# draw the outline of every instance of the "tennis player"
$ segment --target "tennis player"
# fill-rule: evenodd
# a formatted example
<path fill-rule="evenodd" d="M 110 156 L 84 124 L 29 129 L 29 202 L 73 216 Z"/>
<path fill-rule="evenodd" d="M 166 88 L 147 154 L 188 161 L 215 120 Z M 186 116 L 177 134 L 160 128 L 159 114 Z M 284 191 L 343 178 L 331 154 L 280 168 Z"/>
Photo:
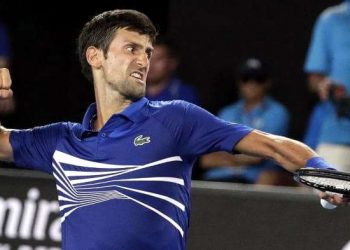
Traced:
<path fill-rule="evenodd" d="M 27 130 L 11 130 L 1 127 L 0 140 L 0 159 L 6 161 L 14 161 L 16 166 L 44 171 L 55 176 L 62 221 L 62 249 L 185 249 L 186 238 L 189 226 L 191 173 L 194 160 L 202 154 L 216 151 L 239 152 L 273 159 L 289 171 L 293 171 L 304 166 L 327 168 L 331 166 L 304 144 L 294 140 L 261 132 L 239 124 L 229 123 L 221 120 L 199 107 L 183 101 L 172 101 L 166 102 L 148 101 L 145 97 L 145 84 L 153 49 L 152 45 L 157 33 L 153 23 L 143 14 L 133 10 L 115 10 L 105 12 L 96 16 L 84 26 L 79 37 L 79 48 L 82 70 L 86 77 L 94 83 L 96 102 L 89 106 L 81 124 L 68 122 L 52 124 Z M 0 98 L 7 98 L 12 95 L 10 75 L 8 69 L 0 69 Z M 341 198 L 331 196 L 335 204 L 343 204 Z"/>

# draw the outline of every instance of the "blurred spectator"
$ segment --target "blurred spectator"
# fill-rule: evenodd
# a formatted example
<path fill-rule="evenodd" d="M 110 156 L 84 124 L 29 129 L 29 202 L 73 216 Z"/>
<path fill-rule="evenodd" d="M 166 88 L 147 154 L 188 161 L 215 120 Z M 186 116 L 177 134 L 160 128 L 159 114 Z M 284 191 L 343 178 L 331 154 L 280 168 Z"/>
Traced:
<path fill-rule="evenodd" d="M 10 47 L 8 34 L 5 26 L 3 25 L 5 24 L 0 23 L 0 68 L 9 67 L 10 57 Z"/>
<path fill-rule="evenodd" d="M 151 62 L 147 80 L 147 90 L 146 97 L 151 100 L 170 100 L 179 99 L 187 101 L 193 103 L 198 104 L 198 97 L 195 89 L 191 86 L 185 83 L 175 75 L 176 70 L 179 62 L 177 53 L 174 47 L 171 42 L 163 38 L 159 38 L 154 45 L 154 50 Z"/>
<path fill-rule="evenodd" d="M 249 58 L 239 67 L 238 74 L 238 85 L 241 99 L 234 103 L 224 108 L 220 111 L 218 116 L 223 119 L 232 122 L 244 124 L 263 131 L 280 135 L 287 135 L 289 120 L 289 114 L 284 106 L 272 98 L 268 96 L 268 92 L 271 85 L 271 81 L 269 71 L 264 63 L 260 59 L 254 58 Z M 203 178 L 207 180 L 226 181 L 272 185 L 289 185 L 293 183 L 289 173 L 285 171 L 270 160 L 265 160 L 255 157 L 243 155 L 233 155 L 222 152 L 206 155 L 201 158 L 201 166 L 208 169 Z"/>
<path fill-rule="evenodd" d="M 318 18 L 315 24 L 309 49 L 304 68 L 305 72 L 308 73 L 308 79 L 311 90 L 318 94 L 321 100 L 316 106 L 311 114 L 307 130 L 304 141 L 318 152 L 323 157 L 332 164 L 338 167 L 339 170 L 350 171 L 350 100 L 349 96 L 350 90 L 350 1 L 348 0 L 338 5 L 330 7 L 323 11 Z"/>

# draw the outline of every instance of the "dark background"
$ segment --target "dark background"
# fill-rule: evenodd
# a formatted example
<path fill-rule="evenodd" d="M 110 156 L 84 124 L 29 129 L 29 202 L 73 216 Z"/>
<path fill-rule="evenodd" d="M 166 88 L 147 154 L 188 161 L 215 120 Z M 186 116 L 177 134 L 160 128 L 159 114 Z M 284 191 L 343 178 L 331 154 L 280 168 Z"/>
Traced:
<path fill-rule="evenodd" d="M 292 114 L 291 137 L 301 139 L 304 131 L 308 115 L 316 99 L 307 90 L 305 76 L 302 69 L 313 25 L 318 14 L 326 7 L 341 2 L 333 0 L 311 0 L 305 1 L 283 0 L 209 1 L 190 0 L 144 1 L 110 1 L 88 2 L 81 4 L 70 1 L 48 1 L 41 4 L 11 0 L 0 0 L 0 18 L 9 28 L 13 52 L 13 61 L 11 67 L 13 86 L 17 101 L 17 113 L 1 118 L 6 127 L 24 128 L 64 120 L 80 121 L 88 104 L 93 101 L 93 88 L 81 75 L 75 47 L 76 39 L 83 24 L 94 15 L 108 9 L 121 8 L 133 8 L 146 13 L 154 22 L 163 34 L 167 34 L 177 43 L 182 61 L 179 71 L 180 75 L 198 89 L 203 107 L 215 113 L 224 105 L 236 100 L 237 96 L 234 81 L 234 70 L 238 63 L 248 56 L 256 55 L 265 59 L 270 65 L 273 71 L 275 84 L 272 92 L 275 97 L 286 105 Z"/>

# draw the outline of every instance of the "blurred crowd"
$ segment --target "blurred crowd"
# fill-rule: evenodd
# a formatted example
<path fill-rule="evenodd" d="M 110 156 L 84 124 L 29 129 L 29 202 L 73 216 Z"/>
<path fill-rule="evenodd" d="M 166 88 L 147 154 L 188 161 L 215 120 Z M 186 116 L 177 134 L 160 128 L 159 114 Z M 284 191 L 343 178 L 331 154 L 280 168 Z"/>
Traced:
<path fill-rule="evenodd" d="M 310 91 L 317 94 L 319 100 L 310 115 L 304 138 L 304 142 L 319 153 L 324 158 L 342 171 L 350 171 L 350 46 L 350 1 L 346 0 L 340 4 L 328 8 L 321 13 L 315 23 L 311 37 L 308 51 L 305 57 L 304 71 L 306 76 L 305 81 L 309 85 Z M 232 91 L 238 90 L 239 98 L 226 106 L 221 108 L 216 115 L 221 118 L 230 122 L 241 123 L 266 132 L 289 137 L 289 129 L 292 118 L 288 110 L 288 106 L 275 99 L 271 93 L 275 83 L 273 68 L 278 68 L 278 63 L 268 64 L 269 57 L 267 53 L 263 58 L 248 55 L 240 64 L 236 65 L 235 78 L 226 83 L 232 87 Z M 219 181 L 271 185 L 295 185 L 290 174 L 275 163 L 269 160 L 251 156 L 220 152 L 202 156 L 197 163 L 199 170 L 193 178 L 214 181 Z M 183 80 L 177 73 L 177 69 L 180 63 L 180 58 L 176 47 L 169 38 L 160 37 L 154 45 L 154 53 L 152 59 L 147 81 L 147 98 L 151 100 L 169 100 L 180 99 L 201 105 L 199 95 L 194 85 Z M 6 25 L 0 22 L 0 67 L 11 67 L 12 56 L 10 39 Z M 0 103 L 0 115 L 13 112 L 15 108 L 15 102 L 13 98 Z"/>

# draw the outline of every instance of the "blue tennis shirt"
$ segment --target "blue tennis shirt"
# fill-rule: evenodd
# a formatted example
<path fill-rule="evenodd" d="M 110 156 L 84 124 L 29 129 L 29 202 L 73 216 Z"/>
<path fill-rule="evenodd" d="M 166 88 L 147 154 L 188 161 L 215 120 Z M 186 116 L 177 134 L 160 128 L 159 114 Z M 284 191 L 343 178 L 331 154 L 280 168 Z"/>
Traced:
<path fill-rule="evenodd" d="M 62 249 L 163 249 L 185 249 L 186 237 L 189 225 L 191 174 L 194 161 L 200 154 L 216 151 L 232 151 L 236 143 L 251 131 L 249 127 L 223 121 L 197 106 L 183 101 L 153 102 L 143 98 L 132 104 L 121 113 L 113 115 L 99 132 L 92 132 L 90 122 L 96 114 L 96 107 L 93 103 L 87 110 L 82 124 L 68 122 L 49 125 L 28 130 L 12 130 L 10 137 L 10 142 L 13 148 L 16 165 L 50 173 L 55 177 L 62 222 Z"/>

